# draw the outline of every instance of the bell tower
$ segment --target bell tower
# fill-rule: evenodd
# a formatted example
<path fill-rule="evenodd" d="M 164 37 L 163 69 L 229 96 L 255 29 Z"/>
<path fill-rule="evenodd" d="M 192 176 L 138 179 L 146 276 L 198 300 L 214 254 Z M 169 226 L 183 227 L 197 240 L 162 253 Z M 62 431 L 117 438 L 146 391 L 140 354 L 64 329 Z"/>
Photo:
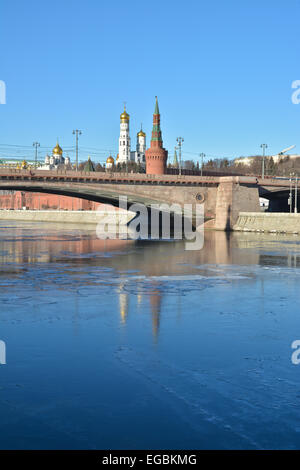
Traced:
<path fill-rule="evenodd" d="M 118 162 L 121 163 L 126 162 L 130 160 L 130 153 L 131 141 L 129 131 L 129 121 L 130 117 L 128 113 L 126 111 L 126 107 L 124 103 L 124 110 L 122 114 L 120 116 L 120 126 L 119 149 L 119 157 Z"/>

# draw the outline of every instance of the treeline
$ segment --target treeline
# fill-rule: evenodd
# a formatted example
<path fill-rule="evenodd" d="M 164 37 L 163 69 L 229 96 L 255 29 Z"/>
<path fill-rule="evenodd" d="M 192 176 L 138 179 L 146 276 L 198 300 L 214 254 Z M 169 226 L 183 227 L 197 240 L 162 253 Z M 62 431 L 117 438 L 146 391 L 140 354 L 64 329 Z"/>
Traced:
<path fill-rule="evenodd" d="M 291 158 L 287 156 L 281 159 L 276 163 L 272 157 L 265 157 L 265 176 L 284 176 L 288 177 L 291 174 L 300 174 L 300 158 Z M 248 167 L 241 164 L 235 165 L 235 168 L 239 171 L 249 175 L 249 174 L 260 175 L 262 174 L 262 156 L 256 156 Z"/>
<path fill-rule="evenodd" d="M 241 174 L 240 169 L 234 165 L 233 161 L 225 158 L 217 158 L 215 159 L 211 159 L 203 163 L 203 172 L 208 172 L 227 174 Z M 182 169 L 194 172 L 194 174 L 201 174 L 201 164 L 198 160 L 196 163 L 192 160 L 186 160 L 182 162 Z M 178 169 L 179 167 L 177 164 L 175 168 L 170 162 L 167 167 L 170 169 L 174 168 Z"/>
<path fill-rule="evenodd" d="M 211 159 L 205 162 L 204 161 L 203 170 L 208 172 L 212 171 L 217 173 L 243 175 L 262 175 L 262 156 L 253 156 L 253 159 L 250 165 L 236 164 L 235 165 L 234 160 L 230 160 L 226 158 L 221 158 Z M 287 156 L 275 163 L 273 158 L 265 157 L 265 176 L 288 176 L 291 174 L 300 175 L 300 158 L 293 159 Z M 127 163 L 118 163 L 109 169 L 99 163 L 92 162 L 94 168 L 96 172 L 101 172 L 108 171 L 122 173 L 145 173 L 145 168 L 141 165 L 131 161 Z M 194 174 L 201 174 L 201 163 L 190 160 L 186 160 L 182 162 L 182 169 L 194 172 Z M 79 163 L 79 170 L 83 172 L 88 162 L 88 161 Z M 167 166 L 169 170 L 178 169 L 178 164 L 175 168 L 170 162 Z"/>
<path fill-rule="evenodd" d="M 91 163 L 93 167 L 96 172 L 102 172 L 109 171 L 121 173 L 127 173 L 125 172 L 134 173 L 145 173 L 145 170 L 141 164 L 139 163 L 134 162 L 130 161 L 126 164 L 125 162 L 119 163 L 118 163 L 111 168 L 106 168 L 105 166 L 95 162 L 91 161 Z M 88 161 L 83 161 L 85 162 L 82 162 L 78 165 L 79 171 L 85 171 L 86 166 L 88 165 Z"/>
<path fill-rule="evenodd" d="M 204 163 L 203 170 L 212 170 L 230 174 L 255 175 L 262 175 L 262 156 L 253 156 L 253 159 L 250 165 L 236 164 L 235 165 L 234 160 L 228 160 L 227 158 L 211 159 Z M 265 176 L 290 176 L 290 174 L 300 175 L 300 158 L 291 158 L 288 155 L 277 162 L 276 163 L 272 157 L 265 157 Z M 184 168 L 191 170 L 197 170 L 201 167 L 198 161 L 195 165 L 195 163 L 190 160 L 184 161 Z"/>

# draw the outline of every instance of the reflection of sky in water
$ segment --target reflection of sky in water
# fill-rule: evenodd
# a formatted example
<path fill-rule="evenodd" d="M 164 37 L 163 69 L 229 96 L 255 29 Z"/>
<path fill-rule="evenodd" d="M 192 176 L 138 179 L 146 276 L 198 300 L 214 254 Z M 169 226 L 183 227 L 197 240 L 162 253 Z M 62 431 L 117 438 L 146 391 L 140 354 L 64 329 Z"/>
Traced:
<path fill-rule="evenodd" d="M 97 240 L 93 231 L 86 232 L 65 226 L 22 224 L 0 223 L 0 338 L 7 343 L 7 366 L 0 366 L 0 448 L 299 448 L 300 396 L 300 368 L 291 364 L 291 342 L 300 338 L 299 239 L 282 235 L 206 233 L 204 249 L 199 252 L 186 252 L 182 242 L 144 242 Z"/>

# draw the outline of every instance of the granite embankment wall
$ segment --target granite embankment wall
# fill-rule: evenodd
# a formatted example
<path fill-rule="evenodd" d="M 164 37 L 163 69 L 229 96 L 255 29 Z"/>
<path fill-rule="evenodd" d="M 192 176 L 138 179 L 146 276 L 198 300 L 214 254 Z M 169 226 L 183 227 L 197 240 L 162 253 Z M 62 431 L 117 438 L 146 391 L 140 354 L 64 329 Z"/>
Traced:
<path fill-rule="evenodd" d="M 112 210 L 82 211 L 60 211 L 42 210 L 38 211 L 24 210 L 0 210 L 0 220 L 15 221 L 40 222 L 44 222 L 67 223 L 81 225 L 96 225 L 105 219 L 105 223 L 116 224 L 116 226 L 127 224 L 135 215 L 134 213 L 125 211 L 118 210 L 114 211 L 112 207 Z"/>
<path fill-rule="evenodd" d="M 234 231 L 263 232 L 284 233 L 300 233 L 300 214 L 288 213 L 277 213 L 245 212 L 240 212 L 238 219 L 236 223 L 233 228 Z"/>

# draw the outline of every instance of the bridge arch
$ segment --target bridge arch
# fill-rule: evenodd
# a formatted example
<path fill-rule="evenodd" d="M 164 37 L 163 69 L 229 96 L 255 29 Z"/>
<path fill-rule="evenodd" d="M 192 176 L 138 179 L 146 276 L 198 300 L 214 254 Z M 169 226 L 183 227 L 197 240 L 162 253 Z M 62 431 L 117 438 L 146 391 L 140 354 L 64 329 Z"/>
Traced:
<path fill-rule="evenodd" d="M 46 188 L 42 186 L 34 185 L 35 186 L 20 185 L 16 186 L 15 184 L 10 185 L 5 183 L 4 185 L 0 183 L 0 190 L 6 191 L 38 193 L 48 194 L 52 194 L 64 196 L 77 198 L 91 201 L 106 204 L 110 204 L 116 207 L 120 206 L 119 205 L 119 199 L 108 194 L 106 195 L 98 195 L 82 190 L 79 192 L 77 190 L 58 188 Z"/>

